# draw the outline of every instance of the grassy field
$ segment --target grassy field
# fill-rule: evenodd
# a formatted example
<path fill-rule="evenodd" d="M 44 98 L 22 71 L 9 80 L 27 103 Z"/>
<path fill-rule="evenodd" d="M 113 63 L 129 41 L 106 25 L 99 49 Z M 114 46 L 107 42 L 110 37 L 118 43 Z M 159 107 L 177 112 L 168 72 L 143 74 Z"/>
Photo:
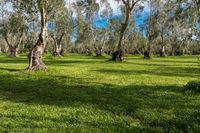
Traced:
<path fill-rule="evenodd" d="M 200 95 L 188 93 L 184 91 L 184 86 L 188 81 L 197 80 L 200 76 L 200 70 L 198 65 L 196 56 L 169 57 L 163 58 L 154 57 L 152 60 L 145 60 L 138 56 L 129 56 L 125 62 L 119 63 L 108 61 L 109 57 L 96 58 L 91 56 L 69 55 L 63 58 L 56 58 L 46 55 L 44 60 L 49 67 L 49 71 L 27 72 L 23 70 L 27 65 L 27 56 L 22 56 L 15 58 L 10 58 L 4 55 L 0 55 L 0 132 L 34 133 L 65 133 L 75 132 L 96 133 L 100 132 L 104 133 L 143 132 L 148 132 L 157 133 L 167 132 L 200 133 Z"/>

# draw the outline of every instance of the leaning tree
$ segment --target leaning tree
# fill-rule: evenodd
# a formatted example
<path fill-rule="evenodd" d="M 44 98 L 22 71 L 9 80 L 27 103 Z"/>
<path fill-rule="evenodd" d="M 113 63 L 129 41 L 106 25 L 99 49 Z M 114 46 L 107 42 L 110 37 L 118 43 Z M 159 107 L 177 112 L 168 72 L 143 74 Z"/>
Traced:
<path fill-rule="evenodd" d="M 123 61 L 123 57 L 125 53 L 125 45 L 123 41 L 123 40 L 125 36 L 126 31 L 129 25 L 131 18 L 131 14 L 134 8 L 138 3 L 142 1 L 143 0 L 117 0 L 115 1 L 120 1 L 122 2 L 124 6 L 123 6 L 125 9 L 125 19 L 123 23 L 121 23 L 121 27 L 120 32 L 118 46 L 118 50 L 113 53 L 113 55 L 112 60 L 117 61 Z"/>

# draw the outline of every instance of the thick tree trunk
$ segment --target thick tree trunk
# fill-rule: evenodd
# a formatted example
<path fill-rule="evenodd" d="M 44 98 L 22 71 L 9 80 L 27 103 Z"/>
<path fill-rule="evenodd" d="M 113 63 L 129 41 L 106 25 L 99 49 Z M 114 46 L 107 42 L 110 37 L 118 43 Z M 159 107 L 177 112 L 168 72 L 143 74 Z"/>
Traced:
<path fill-rule="evenodd" d="M 47 66 L 43 63 L 42 59 L 42 55 L 44 51 L 44 47 L 45 48 L 42 40 L 41 39 L 40 37 L 32 50 L 31 50 L 28 57 L 29 57 L 29 65 L 27 69 L 30 70 L 39 70 L 41 69 L 46 70 L 47 68 Z"/>
<path fill-rule="evenodd" d="M 18 55 L 18 48 L 16 47 L 11 46 L 9 49 L 10 51 L 10 56 L 13 57 L 17 57 Z"/>
<path fill-rule="evenodd" d="M 150 59 L 151 57 L 150 53 L 150 49 L 147 49 L 144 53 L 144 59 Z"/>
<path fill-rule="evenodd" d="M 96 53 L 96 57 L 98 57 L 102 56 L 103 52 L 103 47 L 95 47 L 96 52 L 94 53 Z"/>
<path fill-rule="evenodd" d="M 62 55 L 61 51 L 62 53 L 62 45 L 55 43 L 54 48 L 53 56 L 56 56 L 54 57 L 58 56 L 62 56 L 61 53 Z"/>
<path fill-rule="evenodd" d="M 115 61 L 123 61 L 123 56 L 124 58 L 122 50 L 117 50 L 119 51 L 115 51 L 112 55 L 112 60 Z"/>
<path fill-rule="evenodd" d="M 45 48 L 47 44 L 47 36 L 48 38 L 47 29 L 47 7 L 46 2 L 41 9 L 40 11 L 41 15 L 41 32 L 38 39 L 37 43 L 35 44 L 33 48 L 30 52 L 28 58 L 29 56 L 29 66 L 26 68 L 31 71 L 34 70 L 46 70 L 47 68 L 47 66 L 43 63 L 42 58 L 42 56 L 44 52 Z"/>

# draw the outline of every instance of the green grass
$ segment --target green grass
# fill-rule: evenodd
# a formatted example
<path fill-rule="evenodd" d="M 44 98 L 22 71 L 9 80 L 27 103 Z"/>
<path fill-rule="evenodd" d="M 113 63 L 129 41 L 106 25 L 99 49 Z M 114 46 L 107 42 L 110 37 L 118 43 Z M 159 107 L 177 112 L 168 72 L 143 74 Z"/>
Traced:
<path fill-rule="evenodd" d="M 49 67 L 49 71 L 27 72 L 23 70 L 27 65 L 27 58 L 25 55 L 17 58 L 11 58 L 1 54 L 0 57 L 0 132 L 37 133 L 62 133 L 75 132 L 96 133 L 100 132 L 104 133 L 112 133 L 116 132 L 120 133 L 127 132 L 150 132 L 154 133 L 171 132 L 190 132 L 196 133 L 200 132 L 200 95 L 188 93 L 184 91 L 184 86 L 189 81 L 198 79 L 200 75 L 200 70 L 197 61 L 197 57 L 193 56 L 170 57 L 162 58 L 155 57 L 150 60 L 146 60 L 139 56 L 129 56 L 125 62 L 119 63 L 108 61 L 109 57 L 100 58 L 70 54 L 63 58 L 56 58 L 46 55 L 44 60 Z"/>

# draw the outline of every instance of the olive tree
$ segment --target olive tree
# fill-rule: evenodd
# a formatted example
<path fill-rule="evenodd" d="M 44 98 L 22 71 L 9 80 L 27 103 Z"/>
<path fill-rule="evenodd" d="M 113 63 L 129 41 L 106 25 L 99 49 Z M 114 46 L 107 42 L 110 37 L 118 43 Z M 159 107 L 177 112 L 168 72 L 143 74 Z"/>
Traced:
<path fill-rule="evenodd" d="M 9 16 L 3 19 L 0 24 L 0 32 L 6 43 L 9 49 L 10 53 L 10 54 L 12 57 L 16 57 L 18 52 L 19 47 L 22 42 L 23 36 L 26 31 L 27 31 L 26 22 L 24 18 L 21 13 L 14 13 Z"/>

